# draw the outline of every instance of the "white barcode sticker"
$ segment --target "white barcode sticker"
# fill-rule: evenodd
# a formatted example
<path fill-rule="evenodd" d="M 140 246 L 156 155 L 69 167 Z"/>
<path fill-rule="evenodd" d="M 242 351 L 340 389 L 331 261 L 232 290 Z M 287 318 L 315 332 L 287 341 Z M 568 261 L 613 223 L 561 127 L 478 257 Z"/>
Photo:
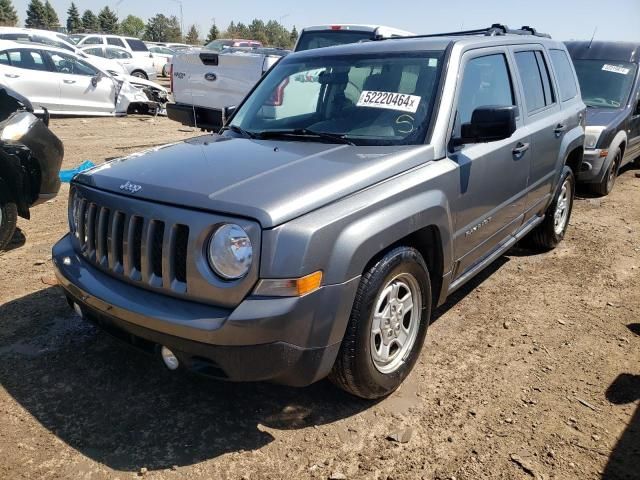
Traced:
<path fill-rule="evenodd" d="M 626 75 L 630 72 L 630 69 L 628 68 L 618 66 L 614 65 L 607 64 L 603 65 L 602 70 L 621 74 Z"/>
<path fill-rule="evenodd" d="M 363 107 L 381 108 L 385 109 L 398 110 L 406 112 L 415 113 L 421 100 L 421 97 L 413 95 L 389 92 L 371 91 L 362 91 L 356 106 Z"/>

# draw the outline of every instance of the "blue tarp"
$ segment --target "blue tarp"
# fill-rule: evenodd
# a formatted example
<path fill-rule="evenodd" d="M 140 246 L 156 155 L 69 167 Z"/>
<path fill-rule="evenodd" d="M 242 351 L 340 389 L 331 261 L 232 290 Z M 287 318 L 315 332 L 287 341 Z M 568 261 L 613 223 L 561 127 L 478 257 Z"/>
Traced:
<path fill-rule="evenodd" d="M 62 182 L 69 183 L 76 174 L 80 173 L 89 169 L 95 166 L 93 162 L 86 160 L 76 168 L 68 170 L 61 170 L 59 174 L 60 179 Z"/>

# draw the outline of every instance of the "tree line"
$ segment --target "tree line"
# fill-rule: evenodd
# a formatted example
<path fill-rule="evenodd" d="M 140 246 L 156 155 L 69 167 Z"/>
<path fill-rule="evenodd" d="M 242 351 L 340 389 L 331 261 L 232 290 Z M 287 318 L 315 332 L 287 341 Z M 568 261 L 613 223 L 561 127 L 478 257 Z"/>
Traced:
<path fill-rule="evenodd" d="M 183 42 L 194 45 L 201 43 L 200 33 L 196 25 L 191 25 L 183 39 L 179 20 L 174 16 L 156 15 L 146 21 L 134 15 L 129 15 L 121 21 L 110 7 L 106 6 L 96 14 L 87 8 L 82 14 L 74 2 L 71 2 L 67 15 L 66 27 L 67 33 L 95 33 L 120 34 L 157 42 Z M 257 40 L 265 45 L 284 48 L 292 48 L 299 34 L 294 26 L 291 31 L 275 20 L 266 21 L 255 19 L 247 25 L 241 22 L 231 22 L 225 31 L 220 31 L 215 24 L 209 30 L 204 43 L 208 43 L 219 38 L 239 38 Z M 26 27 L 58 31 L 62 28 L 59 18 L 49 0 L 31 0 L 28 5 L 24 23 Z M 18 26 L 19 19 L 11 0 L 0 0 L 0 26 Z"/>

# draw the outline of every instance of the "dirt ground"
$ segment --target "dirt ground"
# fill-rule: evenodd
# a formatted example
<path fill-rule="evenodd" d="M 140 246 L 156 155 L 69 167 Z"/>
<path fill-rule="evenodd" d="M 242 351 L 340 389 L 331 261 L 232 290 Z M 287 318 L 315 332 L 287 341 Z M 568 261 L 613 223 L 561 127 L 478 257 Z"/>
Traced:
<path fill-rule="evenodd" d="M 194 376 L 170 374 L 155 359 L 121 345 L 71 313 L 58 287 L 49 286 L 51 245 L 67 231 L 67 185 L 55 200 L 33 210 L 32 221 L 19 221 L 21 230 L 10 251 L 0 254 L 0 478 L 144 478 L 281 479 L 327 478 L 370 479 L 549 479 L 640 478 L 640 180 L 633 169 L 623 171 L 612 195 L 604 200 L 582 196 L 576 202 L 567 238 L 555 252 L 540 254 L 514 248 L 435 313 L 421 360 L 401 390 L 377 404 L 350 398 L 325 381 L 301 390 L 265 384 L 228 384 Z M 155 145 L 197 135 L 166 119 L 131 117 L 122 119 L 53 119 L 52 128 L 66 144 L 65 169 L 88 159 L 98 162 Z"/>

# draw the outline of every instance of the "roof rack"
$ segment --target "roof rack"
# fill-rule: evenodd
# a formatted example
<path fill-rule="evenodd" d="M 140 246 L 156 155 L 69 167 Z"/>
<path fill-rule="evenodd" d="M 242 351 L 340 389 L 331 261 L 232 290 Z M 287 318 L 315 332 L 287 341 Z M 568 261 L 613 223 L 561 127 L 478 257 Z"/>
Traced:
<path fill-rule="evenodd" d="M 529 26 L 523 26 L 519 29 L 511 29 L 504 25 L 496 23 L 487 28 L 442 33 L 426 34 L 402 37 L 394 37 L 378 39 L 379 40 L 397 39 L 416 38 L 446 37 L 451 36 L 470 36 L 474 35 L 493 36 L 498 36 L 510 34 L 521 35 L 529 35 L 547 38 L 552 38 L 549 34 L 539 32 L 535 29 Z"/>

